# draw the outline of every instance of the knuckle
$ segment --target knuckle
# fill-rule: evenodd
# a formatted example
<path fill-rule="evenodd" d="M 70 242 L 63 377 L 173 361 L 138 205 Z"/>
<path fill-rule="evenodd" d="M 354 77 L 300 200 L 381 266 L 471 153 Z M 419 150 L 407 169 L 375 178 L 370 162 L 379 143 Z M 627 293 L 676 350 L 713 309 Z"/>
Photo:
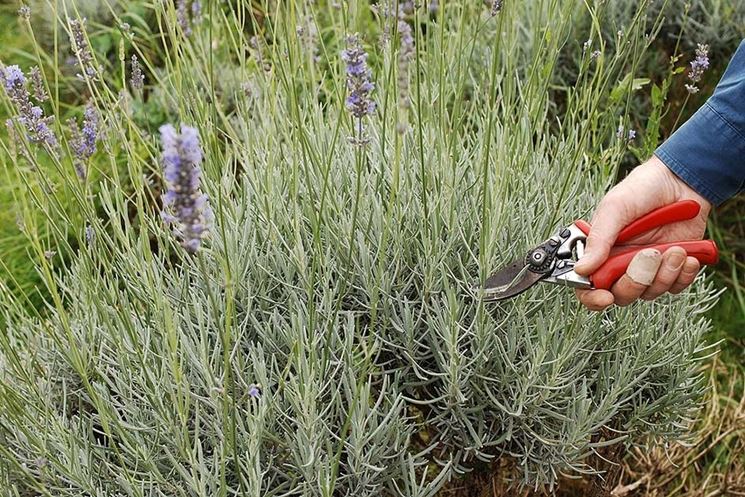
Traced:
<path fill-rule="evenodd" d="M 658 271 L 657 275 L 653 284 L 656 290 L 659 294 L 664 293 L 664 291 L 675 283 L 679 278 L 679 273 L 666 270 L 664 271 Z"/>

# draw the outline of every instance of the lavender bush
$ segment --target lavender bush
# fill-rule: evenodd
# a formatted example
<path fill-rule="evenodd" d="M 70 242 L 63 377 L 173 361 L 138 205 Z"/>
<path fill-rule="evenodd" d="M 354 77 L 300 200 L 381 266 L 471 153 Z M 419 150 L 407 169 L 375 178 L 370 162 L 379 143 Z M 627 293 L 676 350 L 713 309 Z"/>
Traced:
<path fill-rule="evenodd" d="M 510 302 L 484 304 L 471 285 L 569 220 L 586 215 L 611 181 L 629 143 L 614 136 L 626 116 L 617 104 L 639 89 L 633 69 L 655 27 L 634 16 L 623 45 L 581 59 L 577 84 L 564 90 L 565 113 L 556 117 L 550 90 L 557 57 L 584 2 L 533 4 L 509 2 L 413 5 L 394 15 L 376 16 L 364 2 L 271 11 L 248 31 L 248 5 L 202 10 L 188 37 L 180 23 L 181 5 L 154 3 L 167 51 L 151 80 L 152 92 L 116 90 L 111 80 L 140 81 L 139 74 L 81 74 L 105 131 L 92 155 L 98 175 L 81 183 L 72 165 L 89 140 L 65 142 L 55 156 L 29 136 L 16 137 L 26 154 L 11 156 L 4 138 L 2 152 L 31 186 L 46 160 L 64 173 L 59 185 L 32 186 L 21 199 L 29 242 L 49 296 L 46 312 L 35 313 L 1 284 L 0 307 L 6 327 L 0 335 L 0 483 L 13 495 L 179 495 L 428 496 L 478 463 L 511 458 L 524 484 L 555 486 L 561 473 L 595 474 L 589 456 L 610 446 L 656 443 L 680 437 L 697 408 L 702 387 L 697 367 L 708 349 L 701 339 L 709 324 L 701 315 L 714 298 L 703 280 L 685 294 L 598 315 L 583 311 L 565 288 L 539 288 Z M 131 106 L 145 98 L 160 98 L 169 114 L 159 134 L 134 120 Z M 297 19 L 316 24 L 318 49 L 310 51 Z M 77 221 L 62 208 L 58 196 L 63 189 L 74 193 Z M 44 236 L 31 223 L 33 210 L 43 213 L 54 228 Z M 17 119 L 13 83 L 1 96 Z M 69 254 L 68 267 L 61 268 L 51 252 Z M 122 53 L 121 68 L 131 68 L 132 55 Z M 232 91 L 225 74 L 240 81 Z M 386 28 L 391 42 L 377 43 Z"/>

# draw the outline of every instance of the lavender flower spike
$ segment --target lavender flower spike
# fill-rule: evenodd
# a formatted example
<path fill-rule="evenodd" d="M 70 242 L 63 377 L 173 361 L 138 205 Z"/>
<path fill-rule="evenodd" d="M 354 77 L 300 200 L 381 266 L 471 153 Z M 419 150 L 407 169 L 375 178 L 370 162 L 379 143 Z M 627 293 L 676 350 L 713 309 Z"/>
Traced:
<path fill-rule="evenodd" d="M 142 90 L 144 83 L 144 77 L 141 65 L 138 58 L 136 54 L 133 54 L 131 58 L 131 68 L 130 83 L 132 88 L 137 91 Z"/>
<path fill-rule="evenodd" d="M 367 66 L 366 60 L 367 55 L 360 45 L 358 35 L 352 35 L 347 38 L 347 48 L 341 53 L 342 60 L 346 63 L 347 83 L 349 94 L 346 100 L 346 106 L 355 118 L 361 118 L 371 114 L 375 111 L 375 104 L 370 97 L 375 85 L 371 81 L 371 73 Z"/>
<path fill-rule="evenodd" d="M 86 176 L 85 164 L 88 160 L 96 151 L 96 143 L 98 139 L 99 131 L 99 118 L 97 110 L 92 104 L 88 104 L 84 112 L 82 132 L 73 118 L 68 121 L 71 134 L 70 146 L 73 153 L 76 172 L 80 179 L 84 180 Z"/>
<path fill-rule="evenodd" d="M 47 145 L 49 149 L 53 151 L 57 149 L 58 143 L 56 136 L 50 127 L 53 117 L 44 117 L 41 107 L 33 105 L 28 91 L 26 78 L 22 70 L 16 65 L 0 68 L 0 77 L 3 86 L 8 96 L 18 110 L 18 116 L 14 119 L 25 128 L 29 140 L 34 143 L 42 143 Z"/>
<path fill-rule="evenodd" d="M 357 35 L 347 36 L 347 48 L 341 52 L 341 59 L 346 63 L 347 85 L 349 93 L 345 101 L 346 108 L 357 120 L 356 127 L 358 136 L 349 139 L 354 144 L 360 146 L 365 144 L 368 140 L 363 135 L 362 118 L 373 113 L 376 107 L 375 102 L 371 99 L 371 94 L 374 89 L 374 85 L 371 80 L 371 72 L 366 64 L 367 54 L 362 48 Z"/>
<path fill-rule="evenodd" d="M 178 0 L 176 10 L 177 20 L 183 32 L 184 36 L 189 37 L 192 33 L 192 24 L 197 21 L 201 15 L 202 8 L 200 0 Z"/>
<path fill-rule="evenodd" d="M 44 102 L 49 98 L 44 85 L 43 77 L 40 70 L 38 66 L 36 66 L 29 71 L 29 75 L 34 94 L 34 98 L 39 102 Z"/>
<path fill-rule="evenodd" d="M 182 125 L 180 135 L 172 125 L 163 125 L 160 129 L 163 152 L 164 175 L 168 191 L 163 196 L 164 209 L 162 213 L 164 221 L 174 224 L 174 232 L 181 240 L 182 246 L 190 253 L 196 253 L 202 241 L 208 235 L 213 213 L 208 204 L 206 195 L 201 192 L 200 185 L 202 153 L 196 128 Z"/>
<path fill-rule="evenodd" d="M 495 16 L 501 11 L 502 7 L 502 0 L 492 0 L 491 8 L 490 10 L 490 14 L 493 18 Z"/>
<path fill-rule="evenodd" d="M 406 21 L 399 21 L 398 25 L 398 29 L 400 36 L 400 48 L 398 53 L 397 66 L 398 103 L 399 108 L 404 112 L 411 107 L 411 102 L 409 88 L 409 69 L 410 63 L 415 55 L 415 51 L 414 40 L 411 27 Z M 402 134 L 406 132 L 408 128 L 407 122 L 401 121 L 396 126 L 398 132 Z"/>
<path fill-rule="evenodd" d="M 695 52 L 697 57 L 690 63 L 691 68 L 688 74 L 689 79 L 694 84 L 686 84 L 685 87 L 690 94 L 698 93 L 699 89 L 696 85 L 701 79 L 705 71 L 709 66 L 708 50 L 709 50 L 708 45 L 702 44 L 698 44 Z"/>
<path fill-rule="evenodd" d="M 80 67 L 88 78 L 96 78 L 99 72 L 96 66 L 92 52 L 85 35 L 85 28 L 86 18 L 76 19 L 70 21 L 70 39 L 73 52 L 77 58 Z M 83 78 L 79 74 L 78 77 Z"/>

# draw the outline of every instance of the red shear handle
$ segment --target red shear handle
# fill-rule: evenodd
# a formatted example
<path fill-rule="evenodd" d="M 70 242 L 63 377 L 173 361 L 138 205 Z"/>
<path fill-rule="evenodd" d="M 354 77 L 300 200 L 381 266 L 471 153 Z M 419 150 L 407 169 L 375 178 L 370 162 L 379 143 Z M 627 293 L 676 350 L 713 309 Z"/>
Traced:
<path fill-rule="evenodd" d="M 631 260 L 636 254 L 640 250 L 647 248 L 653 248 L 663 252 L 669 248 L 676 246 L 682 248 L 686 251 L 688 256 L 695 257 L 703 265 L 717 264 L 718 258 L 718 250 L 715 243 L 710 240 L 704 240 L 700 241 L 687 241 L 639 246 L 633 248 L 611 256 L 606 261 L 591 277 L 594 288 L 605 289 L 610 289 L 613 285 L 625 272 Z"/>
<path fill-rule="evenodd" d="M 676 222 L 692 219 L 700 212 L 700 206 L 695 200 L 683 200 L 667 205 L 652 211 L 637 219 L 620 231 L 614 243 L 621 244 L 631 239 L 655 228 Z M 577 220 L 574 224 L 588 236 L 592 225 L 583 220 Z"/>
<path fill-rule="evenodd" d="M 621 244 L 641 234 L 658 227 L 676 222 L 692 219 L 700 212 L 700 206 L 695 200 L 684 200 L 667 205 L 657 209 L 639 218 L 624 228 L 619 234 L 616 240 L 615 244 Z"/>

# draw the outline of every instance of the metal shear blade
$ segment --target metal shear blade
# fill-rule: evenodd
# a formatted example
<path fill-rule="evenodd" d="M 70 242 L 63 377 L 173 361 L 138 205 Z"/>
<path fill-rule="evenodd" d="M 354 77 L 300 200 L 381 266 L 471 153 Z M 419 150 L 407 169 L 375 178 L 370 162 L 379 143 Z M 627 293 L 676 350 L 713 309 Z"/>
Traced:
<path fill-rule="evenodd" d="M 486 280 L 484 285 L 485 299 L 490 300 L 500 300 L 515 296 L 525 291 L 546 275 L 533 272 L 529 270 L 529 265 L 525 264 L 525 257 L 512 262 L 504 269 L 494 274 Z"/>

